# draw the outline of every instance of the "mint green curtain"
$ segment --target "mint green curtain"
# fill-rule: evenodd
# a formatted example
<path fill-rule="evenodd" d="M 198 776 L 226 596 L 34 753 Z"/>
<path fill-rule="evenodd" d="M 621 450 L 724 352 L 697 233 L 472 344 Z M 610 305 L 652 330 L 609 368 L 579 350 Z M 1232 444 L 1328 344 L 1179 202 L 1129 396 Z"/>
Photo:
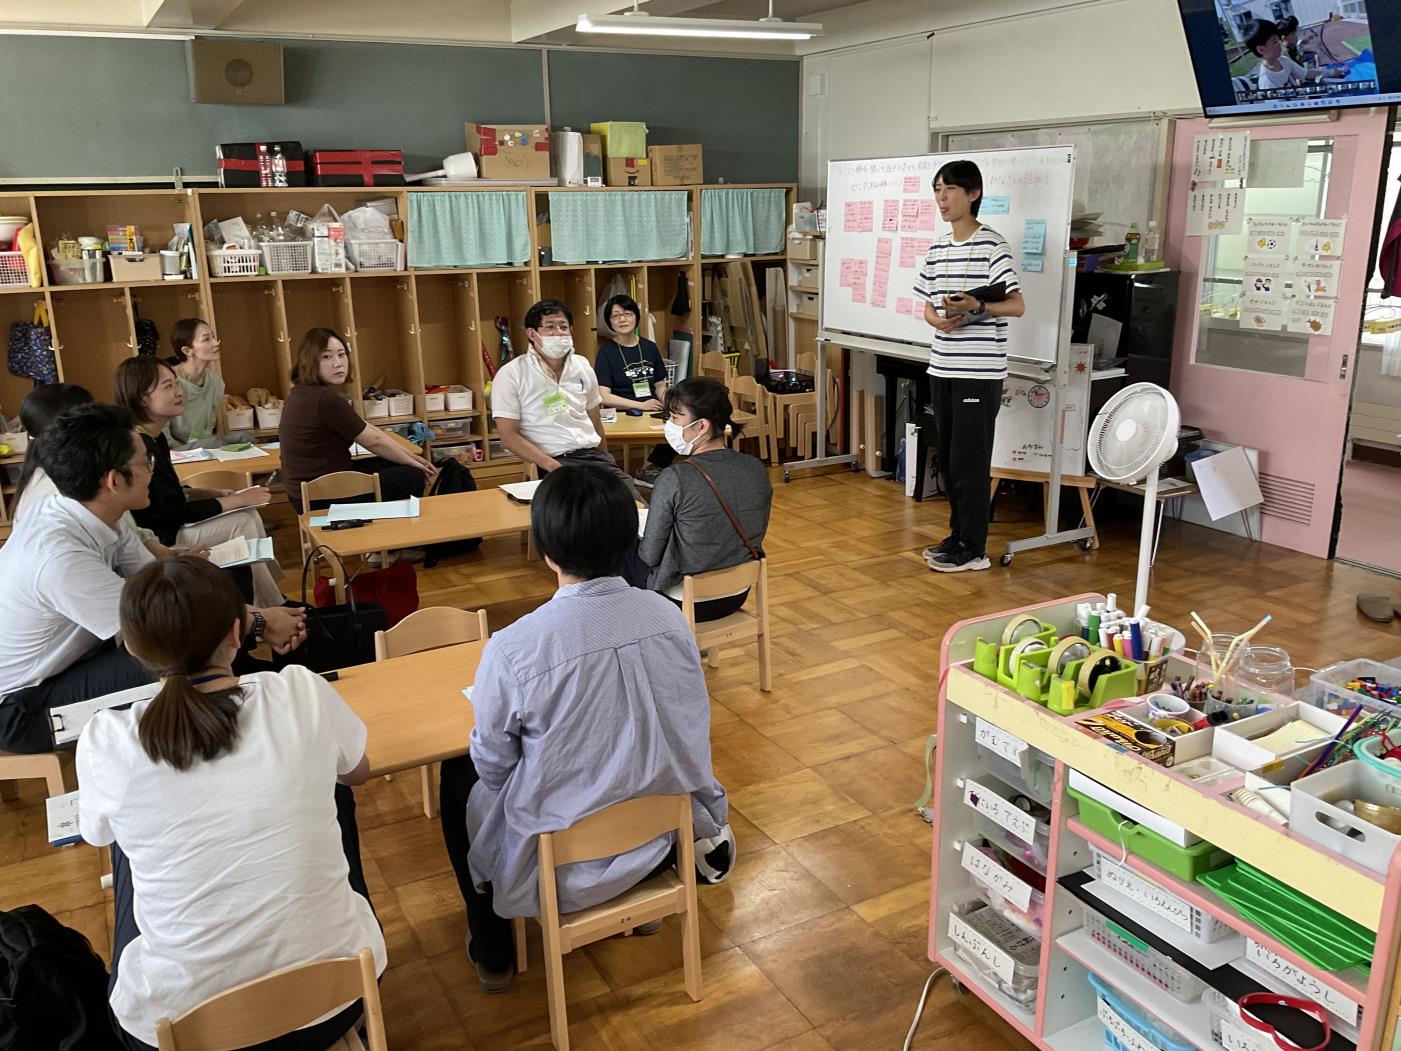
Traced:
<path fill-rule="evenodd" d="M 424 269 L 436 268 L 520 265 L 528 262 L 531 246 L 526 193 L 517 191 L 409 192 L 408 259 L 410 267 Z"/>
<path fill-rule="evenodd" d="M 565 264 L 679 259 L 690 255 L 690 224 L 687 212 L 688 192 L 628 190 L 615 192 L 549 192 L 549 200 L 553 262 Z"/>
<path fill-rule="evenodd" d="M 730 254 L 761 255 L 776 254 L 784 251 L 786 192 L 780 188 L 745 189 L 741 188 L 709 188 L 701 190 L 701 252 L 703 256 L 718 256 Z"/>

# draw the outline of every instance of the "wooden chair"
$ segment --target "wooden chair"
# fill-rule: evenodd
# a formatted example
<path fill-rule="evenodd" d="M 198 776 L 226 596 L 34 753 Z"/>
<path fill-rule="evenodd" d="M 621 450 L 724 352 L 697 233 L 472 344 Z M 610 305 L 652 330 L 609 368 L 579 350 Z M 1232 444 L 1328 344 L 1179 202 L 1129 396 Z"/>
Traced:
<path fill-rule="evenodd" d="M 29 779 L 44 779 L 47 784 L 47 795 L 51 797 L 65 794 L 69 790 L 60 752 L 22 754 L 0 751 L 0 800 L 13 800 L 18 798 L 19 792 L 14 782 Z"/>
<path fill-rule="evenodd" d="M 830 370 L 826 374 L 826 425 L 822 430 L 822 439 L 818 437 L 816 406 L 815 400 L 810 409 L 804 407 L 793 414 L 796 447 L 800 457 L 815 458 L 826 454 L 826 444 L 832 428 L 836 424 L 840 408 L 840 387 L 835 375 Z"/>
<path fill-rule="evenodd" d="M 640 797 L 610 806 L 561 831 L 538 836 L 540 917 L 547 970 L 547 989 L 552 1043 L 560 1051 L 568 1051 L 569 1042 L 562 956 L 582 946 L 632 930 L 635 926 L 671 915 L 684 915 L 683 952 L 684 988 L 694 1002 L 704 996 L 690 795 Z M 673 830 L 676 835 L 677 869 L 670 869 L 630 889 L 610 901 L 575 913 L 560 916 L 556 880 L 558 866 L 623 854 Z M 524 972 L 528 963 L 523 918 L 516 918 L 513 927 L 518 971 Z"/>
<path fill-rule="evenodd" d="M 227 489 L 235 492 L 251 487 L 251 472 L 223 469 L 211 469 L 188 475 L 183 483 L 187 488 L 204 489 Z"/>
<path fill-rule="evenodd" d="M 355 1000 L 362 999 L 370 1051 L 388 1051 L 373 952 L 363 947 L 356 956 L 326 959 L 286 968 L 237 986 L 207 1000 L 175 1019 L 159 1018 L 156 1027 L 158 1051 L 222 1051 L 259 1044 L 291 1032 Z M 330 1049 L 365 1049 L 354 1028 Z"/>
<path fill-rule="evenodd" d="M 374 502 L 380 502 L 382 498 L 380 480 L 377 474 L 361 472 L 352 470 L 323 475 L 311 481 L 301 483 L 301 505 L 304 511 L 309 511 L 313 502 L 343 500 L 347 498 L 372 494 Z M 310 535 L 305 529 L 300 529 L 302 544 L 303 560 L 311 549 Z M 389 566 L 389 551 L 380 551 L 381 566 Z M 337 601 L 344 601 L 343 596 Z"/>
<path fill-rule="evenodd" d="M 777 439 L 773 429 L 773 406 L 767 390 L 761 386 L 752 376 L 737 376 L 730 382 L 730 388 L 736 407 L 753 413 L 755 417 L 749 436 L 757 440 L 759 459 L 772 463 L 778 462 Z"/>
<path fill-rule="evenodd" d="M 758 645 L 759 679 L 761 691 L 771 691 L 770 643 L 766 559 L 752 560 L 731 568 L 683 577 L 682 610 L 700 648 L 708 651 L 707 662 L 710 667 L 718 667 L 718 649 L 720 645 L 738 639 L 756 638 Z M 754 612 L 738 611 L 718 620 L 697 622 L 695 618 L 695 607 L 698 602 L 733 595 L 747 588 L 751 590 L 754 598 Z"/>
<path fill-rule="evenodd" d="M 489 630 L 485 610 L 470 611 L 449 607 L 426 607 L 416 611 L 388 630 L 377 631 L 375 637 L 375 657 L 377 662 L 396 657 L 489 638 Z M 437 815 L 437 796 L 434 779 L 435 763 L 420 767 L 424 815 L 431 819 Z"/>
<path fill-rule="evenodd" d="M 701 375 L 719 380 L 729 386 L 735 377 L 735 370 L 730 361 L 725 355 L 715 351 L 709 351 L 702 354 L 701 365 Z"/>

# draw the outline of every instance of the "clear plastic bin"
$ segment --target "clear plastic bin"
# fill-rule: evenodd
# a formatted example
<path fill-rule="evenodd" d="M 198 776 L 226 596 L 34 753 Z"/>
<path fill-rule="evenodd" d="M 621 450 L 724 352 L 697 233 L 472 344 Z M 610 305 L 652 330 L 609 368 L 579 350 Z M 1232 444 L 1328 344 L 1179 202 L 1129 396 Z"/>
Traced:
<path fill-rule="evenodd" d="M 1115 1051 L 1136 1051 L 1115 1035 L 1111 1023 L 1106 1021 L 1104 1016 L 1106 1007 L 1112 1019 L 1123 1025 L 1161 1051 L 1196 1051 L 1194 1045 L 1156 1019 L 1145 1013 L 1135 1004 L 1125 999 L 1097 975 L 1090 973 L 1087 978 L 1098 997 L 1097 1012 L 1104 1027 L 1105 1045 Z"/>
<path fill-rule="evenodd" d="M 1037 807 L 1030 812 L 1035 824 L 1035 830 L 1032 842 L 1027 843 L 982 812 L 977 812 L 975 823 L 979 833 L 1040 873 L 1045 875 L 1049 851 L 1050 823 L 1050 813 L 1045 807 Z M 991 777 L 974 778 L 984 791 L 997 796 L 1010 805 L 1012 797 L 1018 794 L 1003 787 Z"/>
<path fill-rule="evenodd" d="M 1005 917 L 1029 934 L 1039 936 L 1043 928 L 1045 895 L 1031 886 L 1028 907 L 1024 910 L 1003 895 L 996 887 L 980 878 L 976 873 L 969 873 L 981 896 Z M 976 850 L 1005 871 L 994 850 L 986 846 L 973 846 Z M 1009 872 L 1013 877 L 1024 883 L 1019 876 Z"/>
<path fill-rule="evenodd" d="M 207 251 L 211 277 L 254 276 L 258 275 L 263 263 L 263 253 L 259 250 L 235 249 L 219 249 Z"/>
<path fill-rule="evenodd" d="M 1184 1003 L 1193 1003 L 1200 999 L 1206 984 L 1195 976 L 1114 921 L 1108 919 L 1087 904 L 1083 904 L 1084 928 L 1094 941 L 1142 975 Z"/>
<path fill-rule="evenodd" d="M 1028 747 L 1023 754 L 1020 766 L 984 745 L 978 743 L 976 747 L 980 761 L 987 770 L 1004 783 L 1023 792 L 1048 808 L 1052 803 L 1055 766 L 1055 759 L 1035 749 Z"/>
<path fill-rule="evenodd" d="M 1095 878 L 1119 893 L 1140 902 L 1146 899 L 1165 899 L 1189 913 L 1191 918 L 1190 936 L 1195 940 L 1207 944 L 1227 938 L 1233 934 L 1232 928 L 1205 911 L 1193 905 L 1095 847 L 1090 845 L 1093 860 L 1090 870 Z"/>
<path fill-rule="evenodd" d="M 1035 1010 L 1041 946 L 1040 939 L 1019 928 L 982 899 L 960 902 L 950 912 L 994 947 L 1012 959 L 1013 972 L 1010 980 L 996 973 L 988 963 L 965 949 L 955 941 L 953 945 L 954 953 L 981 979 L 998 990 L 1019 1007 L 1028 1012 Z"/>
<path fill-rule="evenodd" d="M 381 270 L 386 271 L 399 271 L 403 269 L 403 243 L 397 240 L 366 240 L 347 242 L 347 254 L 351 262 L 361 271 Z"/>
<path fill-rule="evenodd" d="M 1355 802 L 1365 802 L 1380 806 L 1401 808 L 1401 779 L 1378 767 L 1355 760 L 1302 777 L 1292 785 L 1290 829 L 1295 835 L 1319 844 L 1376 872 L 1386 875 L 1394 851 L 1401 842 L 1401 836 L 1372 822 L 1354 811 Z"/>
<path fill-rule="evenodd" d="M 1394 666 L 1367 659 L 1354 659 L 1333 664 L 1314 673 L 1310 680 L 1315 692 L 1310 702 L 1317 706 L 1346 715 L 1358 704 L 1369 710 L 1390 712 L 1401 716 L 1401 704 L 1386 702 L 1345 688 L 1344 683 L 1355 679 L 1371 677 L 1382 683 L 1401 685 L 1401 670 Z"/>
<path fill-rule="evenodd" d="M 260 245 L 268 275 L 287 274 L 308 274 L 312 273 L 313 255 L 313 241 L 267 241 Z"/>
<path fill-rule="evenodd" d="M 1212 1039 L 1217 1046 L 1238 1051 L 1245 1049 L 1252 1051 L 1278 1051 L 1272 1037 L 1246 1025 L 1241 1019 L 1238 1007 L 1217 989 L 1209 987 L 1203 992 L 1202 1002 L 1209 1012 Z"/>

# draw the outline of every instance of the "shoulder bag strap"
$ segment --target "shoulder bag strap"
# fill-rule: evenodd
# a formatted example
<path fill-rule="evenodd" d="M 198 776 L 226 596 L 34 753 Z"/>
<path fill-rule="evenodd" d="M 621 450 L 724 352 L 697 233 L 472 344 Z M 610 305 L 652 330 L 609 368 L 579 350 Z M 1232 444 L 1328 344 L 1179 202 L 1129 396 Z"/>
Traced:
<path fill-rule="evenodd" d="M 763 558 L 762 554 L 749 539 L 735 514 L 723 496 L 708 472 L 693 460 L 686 460 L 687 465 L 694 467 L 709 485 L 717 500 L 755 561 L 759 561 Z"/>

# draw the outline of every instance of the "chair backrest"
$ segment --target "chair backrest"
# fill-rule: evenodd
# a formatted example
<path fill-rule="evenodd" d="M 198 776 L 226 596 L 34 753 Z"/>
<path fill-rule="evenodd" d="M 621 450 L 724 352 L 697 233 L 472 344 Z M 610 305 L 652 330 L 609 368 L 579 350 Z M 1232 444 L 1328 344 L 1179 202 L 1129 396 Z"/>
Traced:
<path fill-rule="evenodd" d="M 703 354 L 701 360 L 701 375 L 713 378 L 726 382 L 730 376 L 731 370 L 729 362 L 722 353 L 714 351 L 708 351 Z"/>
<path fill-rule="evenodd" d="M 541 855 L 552 856 L 554 866 L 615 856 L 632 850 L 668 832 L 689 829 L 691 815 L 689 795 L 675 795 L 639 797 L 612 805 L 582 820 L 565 830 L 542 834 L 542 848 L 547 840 L 550 848 Z"/>
<path fill-rule="evenodd" d="M 696 602 L 733 595 L 745 589 L 756 587 L 766 567 L 766 559 L 757 561 L 751 560 L 729 568 L 684 576 L 683 581 L 683 608 L 687 602 Z"/>
<path fill-rule="evenodd" d="M 538 465 L 528 461 L 523 461 L 522 472 L 523 476 L 522 481 L 534 481 L 540 478 Z"/>
<path fill-rule="evenodd" d="M 313 501 L 336 500 L 373 493 L 374 501 L 378 502 L 382 499 L 379 475 L 352 470 L 323 475 L 309 482 L 303 482 L 301 488 L 303 510 L 309 510 Z"/>
<path fill-rule="evenodd" d="M 209 999 L 174 1020 L 163 1018 L 156 1023 L 158 1051 L 224 1051 L 259 1044 L 293 1031 L 357 999 L 363 1000 L 370 1051 L 387 1051 L 373 952 L 365 947 L 355 956 L 321 960 L 287 968 L 242 984 Z"/>
<path fill-rule="evenodd" d="M 488 638 L 487 616 L 484 610 L 470 611 L 449 607 L 428 607 L 416 611 L 388 630 L 377 631 L 375 635 L 375 657 L 377 661 Z"/>
<path fill-rule="evenodd" d="M 183 484 L 191 488 L 204 489 L 227 489 L 236 491 L 250 487 L 251 477 L 249 472 L 221 469 L 212 469 L 188 475 Z"/>
<path fill-rule="evenodd" d="M 814 375 L 816 370 L 816 357 L 815 353 L 809 352 L 805 352 L 798 355 L 798 372 L 809 375 Z"/>

